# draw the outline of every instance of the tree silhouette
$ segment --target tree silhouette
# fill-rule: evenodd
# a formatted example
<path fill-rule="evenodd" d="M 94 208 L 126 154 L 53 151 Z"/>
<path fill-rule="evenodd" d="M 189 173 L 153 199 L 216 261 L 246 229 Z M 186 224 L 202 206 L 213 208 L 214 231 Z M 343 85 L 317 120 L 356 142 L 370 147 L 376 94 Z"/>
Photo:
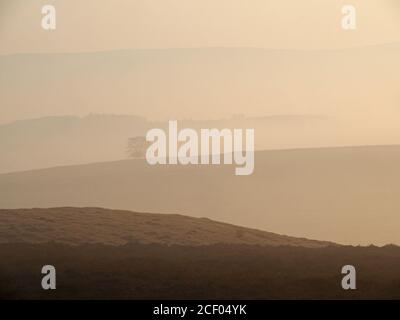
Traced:
<path fill-rule="evenodd" d="M 149 144 L 143 136 L 136 136 L 138 137 L 133 137 L 128 139 L 127 151 L 128 157 L 133 158 L 144 158 L 146 153 L 147 148 Z"/>

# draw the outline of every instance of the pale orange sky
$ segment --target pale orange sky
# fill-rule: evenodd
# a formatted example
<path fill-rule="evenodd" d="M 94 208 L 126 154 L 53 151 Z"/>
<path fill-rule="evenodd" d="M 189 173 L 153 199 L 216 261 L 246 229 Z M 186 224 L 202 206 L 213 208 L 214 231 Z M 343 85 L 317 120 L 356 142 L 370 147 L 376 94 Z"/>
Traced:
<path fill-rule="evenodd" d="M 279 114 L 315 114 L 363 117 L 397 119 L 399 111 L 398 79 L 400 64 L 398 57 L 400 41 L 400 0 L 116 0 L 0 0 L 0 123 L 52 115 L 103 113 L 134 114 L 157 120 L 190 118 L 199 119 L 221 118 L 240 113 L 249 116 L 259 116 Z M 46 4 L 53 4 L 57 11 L 57 30 L 47 32 L 41 28 L 41 7 Z M 341 26 L 343 4 L 353 4 L 357 10 L 358 29 L 354 31 L 344 31 Z M 90 52 L 90 54 L 52 55 L 11 55 L 17 53 L 60 53 Z M 115 51 L 121 49 L 205 48 L 209 49 L 183 50 L 155 50 Z M 278 51 L 262 49 L 293 49 L 310 51 Z M 343 50 L 356 47 L 363 49 Z M 244 47 L 263 48 L 255 50 Z"/>
<path fill-rule="evenodd" d="M 268 0 L 157 0 L 0 0 L 0 54 L 6 54 L 30 52 L 73 52 L 124 49 L 153 48 L 212 47 L 247 46 L 251 47 L 289 49 L 333 49 L 396 42 L 400 41 L 400 0 Z M 354 4 L 358 11 L 358 30 L 344 32 L 340 27 L 341 15 L 341 7 L 345 4 Z M 40 10 L 43 4 L 54 4 L 57 10 L 57 30 L 52 32 L 43 31 L 40 26 L 41 14 Z"/>

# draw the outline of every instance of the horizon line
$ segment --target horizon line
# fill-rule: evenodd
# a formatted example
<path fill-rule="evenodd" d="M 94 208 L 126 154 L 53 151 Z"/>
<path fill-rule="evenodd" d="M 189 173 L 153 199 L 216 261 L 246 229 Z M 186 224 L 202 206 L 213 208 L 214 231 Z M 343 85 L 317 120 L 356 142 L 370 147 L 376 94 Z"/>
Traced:
<path fill-rule="evenodd" d="M 221 50 L 244 49 L 279 52 L 279 51 L 286 52 L 299 52 L 303 53 L 320 52 L 331 52 L 355 50 L 366 48 L 371 48 L 400 45 L 400 41 L 395 41 L 393 42 L 385 42 L 373 44 L 359 45 L 337 48 L 312 48 L 308 49 L 304 48 L 274 48 L 251 46 L 205 46 L 169 47 L 161 48 L 163 47 L 145 48 L 126 48 L 106 49 L 94 50 L 72 51 L 50 51 L 46 52 L 42 51 L 32 51 L 8 53 L 0 53 L 0 57 L 31 55 L 52 55 L 50 54 L 58 55 L 89 54 L 108 53 L 130 51 L 160 51 L 182 50 L 180 51 L 189 50 L 206 50 L 217 49 Z"/>

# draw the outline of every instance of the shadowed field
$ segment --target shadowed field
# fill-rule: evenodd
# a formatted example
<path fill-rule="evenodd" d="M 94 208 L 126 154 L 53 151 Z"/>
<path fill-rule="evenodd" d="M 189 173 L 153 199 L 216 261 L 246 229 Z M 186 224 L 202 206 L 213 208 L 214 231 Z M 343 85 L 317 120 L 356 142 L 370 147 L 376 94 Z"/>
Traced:
<path fill-rule="evenodd" d="M 237 245 L 187 246 L 176 246 L 128 244 L 123 246 L 91 245 L 72 246 L 46 243 L 48 244 L 0 244 L 0 255 L 7 258 L 7 263 L 2 263 L 0 269 L 0 298 L 15 299 L 146 299 L 339 299 L 373 298 L 400 299 L 400 249 L 396 247 L 374 248 L 338 247 L 316 248 L 290 247 L 268 247 Z M 344 291 L 341 287 L 341 267 L 350 263 L 357 267 L 357 290 Z M 47 264 L 53 264 L 57 270 L 57 289 L 48 291 L 41 290 L 41 267 Z"/>

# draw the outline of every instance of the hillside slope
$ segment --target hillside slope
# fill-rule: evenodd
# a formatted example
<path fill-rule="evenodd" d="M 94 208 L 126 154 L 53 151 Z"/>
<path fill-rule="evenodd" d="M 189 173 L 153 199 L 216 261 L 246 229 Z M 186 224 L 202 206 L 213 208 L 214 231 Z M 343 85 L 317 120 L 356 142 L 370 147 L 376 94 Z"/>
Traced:
<path fill-rule="evenodd" d="M 343 244 L 382 245 L 391 243 L 400 244 L 399 224 L 400 198 L 400 147 L 396 146 L 377 147 L 331 148 L 257 152 L 255 156 L 255 172 L 249 176 L 235 176 L 233 165 L 207 166 L 150 166 L 143 160 L 132 160 L 92 164 L 79 166 L 62 167 L 0 175 L 0 208 L 41 208 L 70 206 L 75 207 L 100 207 L 144 212 L 184 214 L 195 217 L 203 217 L 247 227 L 262 229 L 293 236 L 327 240 Z"/>
<path fill-rule="evenodd" d="M 94 243 L 112 245 L 123 245 L 128 243 L 195 246 L 223 244 L 250 245 L 322 247 L 334 244 L 332 243 L 290 237 L 213 221 L 205 218 L 193 218 L 181 215 L 138 213 L 134 212 L 96 208 L 81 208 L 63 207 L 65 208 L 32 209 L 0 210 L 0 244 L 11 243 L 37 243 L 54 242 L 75 245 Z"/>

